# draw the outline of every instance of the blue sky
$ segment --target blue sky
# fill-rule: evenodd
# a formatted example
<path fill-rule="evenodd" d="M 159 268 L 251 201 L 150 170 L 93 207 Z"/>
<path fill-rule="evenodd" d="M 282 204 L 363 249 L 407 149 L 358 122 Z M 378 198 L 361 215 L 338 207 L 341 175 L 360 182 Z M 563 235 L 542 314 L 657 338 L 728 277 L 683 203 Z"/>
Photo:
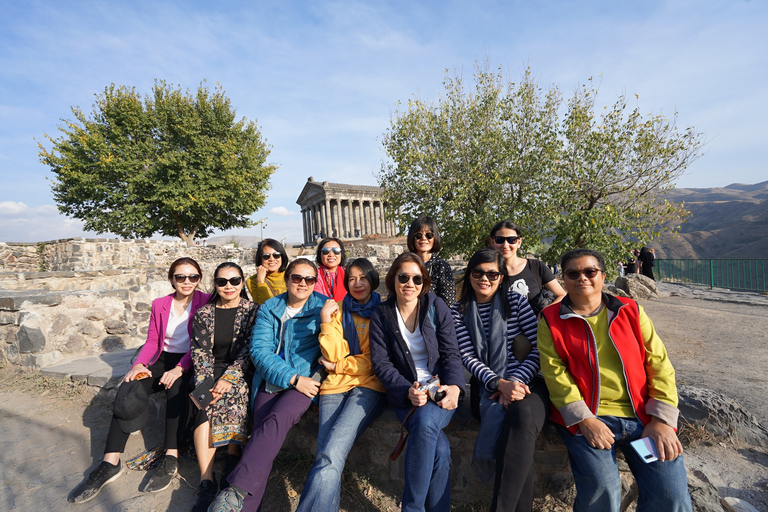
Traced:
<path fill-rule="evenodd" d="M 223 86 L 239 116 L 256 121 L 273 150 L 269 160 L 278 165 L 266 206 L 252 218 L 268 217 L 265 236 L 301 240 L 301 220 L 296 199 L 308 177 L 335 182 L 372 185 L 384 158 L 380 140 L 399 101 L 438 99 L 446 69 L 471 77 L 474 63 L 487 57 L 513 80 L 529 65 L 542 86 L 557 85 L 567 99 L 587 78 L 600 76 L 600 100 L 611 104 L 619 93 L 638 94 L 640 112 L 671 115 L 677 109 L 681 127 L 693 125 L 710 139 L 705 156 L 693 164 L 677 185 L 684 187 L 715 187 L 737 182 L 756 183 L 768 179 L 765 162 L 768 110 L 768 4 L 758 0 L 603 2 L 542 1 L 322 2 L 173 2 L 151 1 L 113 2 L 62 1 L 0 2 L 0 241 L 40 241 L 84 235 L 81 222 L 58 215 L 50 189 L 50 170 L 38 161 L 37 144 L 45 133 L 56 136 L 60 119 L 71 119 L 71 105 L 90 112 L 95 98 L 110 82 L 148 92 L 156 78 L 194 90 L 203 79 Z M 225 234 L 259 235 L 258 227 Z"/>

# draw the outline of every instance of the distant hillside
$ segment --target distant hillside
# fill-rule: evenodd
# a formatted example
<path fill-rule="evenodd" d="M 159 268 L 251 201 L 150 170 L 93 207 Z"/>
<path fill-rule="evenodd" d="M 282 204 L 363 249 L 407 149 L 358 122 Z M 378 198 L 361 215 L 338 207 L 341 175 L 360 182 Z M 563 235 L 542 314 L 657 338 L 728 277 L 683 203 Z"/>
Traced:
<path fill-rule="evenodd" d="M 732 184 L 722 188 L 706 188 L 675 189 L 666 196 L 671 201 L 684 202 L 685 206 L 692 214 L 676 236 L 667 235 L 651 244 L 657 249 L 657 258 L 744 258 L 749 259 L 768 258 L 768 181 L 752 185 L 744 184 Z"/>

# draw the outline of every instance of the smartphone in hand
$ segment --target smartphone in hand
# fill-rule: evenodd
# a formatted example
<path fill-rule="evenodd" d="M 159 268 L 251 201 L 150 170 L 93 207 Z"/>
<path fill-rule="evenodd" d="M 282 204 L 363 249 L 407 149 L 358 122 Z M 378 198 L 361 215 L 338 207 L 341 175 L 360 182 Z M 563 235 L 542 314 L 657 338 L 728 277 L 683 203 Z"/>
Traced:
<path fill-rule="evenodd" d="M 644 462 L 649 463 L 659 460 L 659 455 L 654 441 L 648 437 L 644 437 L 631 442 L 631 445 L 640 456 Z"/>

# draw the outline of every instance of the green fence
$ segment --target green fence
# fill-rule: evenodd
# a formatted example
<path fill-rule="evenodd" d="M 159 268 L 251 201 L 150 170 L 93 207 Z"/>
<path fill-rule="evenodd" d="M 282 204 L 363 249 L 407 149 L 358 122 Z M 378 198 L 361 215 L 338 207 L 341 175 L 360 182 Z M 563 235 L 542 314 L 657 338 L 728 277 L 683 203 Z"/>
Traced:
<path fill-rule="evenodd" d="M 768 259 L 656 259 L 655 263 L 654 272 L 659 280 L 665 282 L 692 285 L 700 285 L 737 290 L 756 291 L 768 291 L 768 278 L 766 274 L 768 267 Z"/>

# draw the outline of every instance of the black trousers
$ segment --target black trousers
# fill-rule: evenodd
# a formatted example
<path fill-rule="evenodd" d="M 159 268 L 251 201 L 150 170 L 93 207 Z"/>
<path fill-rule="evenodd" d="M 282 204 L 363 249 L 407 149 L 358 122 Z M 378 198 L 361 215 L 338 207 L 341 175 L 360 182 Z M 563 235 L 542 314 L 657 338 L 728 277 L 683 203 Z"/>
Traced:
<path fill-rule="evenodd" d="M 148 367 L 153 377 L 121 384 L 131 386 L 143 386 L 148 394 L 165 391 L 166 395 L 165 440 L 164 449 L 178 449 L 181 440 L 184 436 L 189 402 L 187 389 L 192 372 L 185 372 L 180 378 L 176 380 L 171 388 L 166 390 L 164 385 L 160 384 L 160 379 L 165 372 L 174 369 L 185 354 L 162 352 L 157 361 Z M 130 434 L 122 431 L 115 417 L 113 415 L 107 438 L 105 453 L 123 452 Z"/>
<path fill-rule="evenodd" d="M 512 402 L 507 411 L 496 448 L 496 467 L 494 489 L 491 511 L 518 512 L 530 512 L 533 504 L 534 478 L 534 455 L 536 439 L 549 416 L 551 403 L 543 378 L 535 377 L 529 386 L 531 393 L 522 400 Z"/>

